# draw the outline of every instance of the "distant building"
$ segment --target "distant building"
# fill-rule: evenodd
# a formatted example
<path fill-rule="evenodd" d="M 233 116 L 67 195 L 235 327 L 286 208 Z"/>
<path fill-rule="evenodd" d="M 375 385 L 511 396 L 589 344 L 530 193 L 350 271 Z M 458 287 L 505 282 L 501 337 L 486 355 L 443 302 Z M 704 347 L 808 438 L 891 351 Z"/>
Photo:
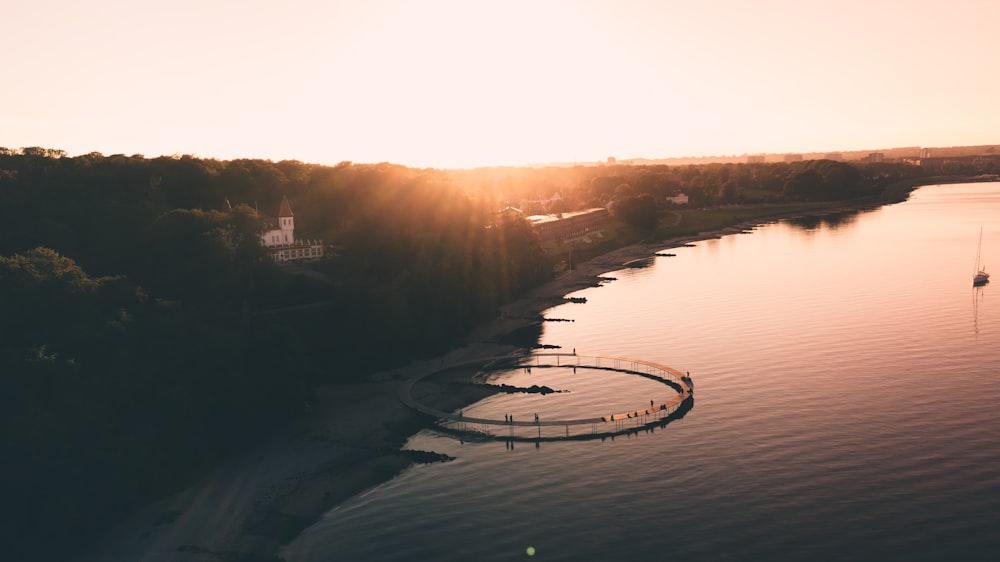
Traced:
<path fill-rule="evenodd" d="M 515 220 L 524 218 L 524 212 L 520 209 L 512 206 L 508 206 L 498 212 L 499 218 L 502 220 Z"/>
<path fill-rule="evenodd" d="M 785 154 L 783 160 L 784 162 L 788 163 L 802 161 L 803 159 L 802 154 Z"/>
<path fill-rule="evenodd" d="M 608 157 L 607 160 L 607 165 L 612 166 L 617 164 L 617 161 L 615 157 Z"/>
<path fill-rule="evenodd" d="M 843 161 L 843 154 L 840 152 L 832 152 L 824 154 L 824 159 L 838 161 Z"/>
<path fill-rule="evenodd" d="M 751 164 L 761 164 L 765 163 L 765 155 L 748 155 L 746 158 L 746 163 Z"/>
<path fill-rule="evenodd" d="M 528 216 L 527 219 L 543 245 L 551 246 L 569 239 L 597 232 L 604 227 L 608 219 L 609 213 L 606 208 L 594 208 L 588 210 L 570 213 Z"/>
<path fill-rule="evenodd" d="M 874 152 L 870 154 L 862 159 L 862 160 L 866 162 L 876 163 L 880 163 L 884 162 L 884 153 L 880 152 Z"/>
<path fill-rule="evenodd" d="M 679 194 L 672 196 L 666 198 L 667 201 L 672 203 L 676 205 L 686 205 L 689 201 L 689 197 L 683 193 L 679 193 Z"/>
<path fill-rule="evenodd" d="M 325 248 L 322 241 L 306 240 L 296 240 L 294 230 L 294 216 L 287 198 L 283 196 L 281 202 L 277 219 L 269 219 L 270 229 L 261 234 L 261 243 L 275 263 L 285 263 L 293 261 L 319 259 L 325 256 Z"/>

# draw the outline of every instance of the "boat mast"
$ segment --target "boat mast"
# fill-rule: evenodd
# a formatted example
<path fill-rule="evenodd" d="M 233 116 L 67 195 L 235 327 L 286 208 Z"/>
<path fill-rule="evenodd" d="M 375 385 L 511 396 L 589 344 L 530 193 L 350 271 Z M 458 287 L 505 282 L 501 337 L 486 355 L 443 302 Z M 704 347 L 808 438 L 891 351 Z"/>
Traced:
<path fill-rule="evenodd" d="M 981 248 L 982 230 L 982 226 L 981 228 L 979 242 L 977 249 L 977 253 L 975 269 L 974 274 L 978 274 L 981 271 L 980 266 Z"/>

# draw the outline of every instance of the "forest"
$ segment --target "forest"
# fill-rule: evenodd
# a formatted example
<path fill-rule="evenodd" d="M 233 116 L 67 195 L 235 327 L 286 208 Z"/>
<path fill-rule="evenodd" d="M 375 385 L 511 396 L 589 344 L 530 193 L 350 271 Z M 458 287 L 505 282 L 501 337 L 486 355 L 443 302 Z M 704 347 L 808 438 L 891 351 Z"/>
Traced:
<path fill-rule="evenodd" d="M 495 316 L 500 306 L 550 278 L 559 258 L 544 251 L 526 220 L 502 219 L 498 211 L 512 205 L 531 215 L 610 206 L 614 219 L 643 236 L 653 236 L 660 213 L 674 207 L 665 198 L 684 192 L 692 209 L 796 201 L 876 200 L 891 182 L 921 177 L 919 167 L 900 163 L 854 165 L 825 160 L 776 164 L 712 164 L 692 166 L 583 166 L 560 168 L 415 169 L 386 163 L 322 165 L 294 161 L 242 160 L 224 161 L 187 156 L 146 157 L 93 153 L 72 157 L 57 149 L 0 149 L 0 413 L 4 454 L 2 552 L 10 559 L 63 558 L 132 510 L 180 488 L 228 456 L 253 444 L 267 428 L 303 414 L 315 385 L 360 380 L 370 373 L 418 358 L 432 357 L 457 344 L 472 327 Z M 258 238 L 284 195 L 294 209 L 297 237 L 325 241 L 330 258 L 289 268 L 272 264 Z"/>

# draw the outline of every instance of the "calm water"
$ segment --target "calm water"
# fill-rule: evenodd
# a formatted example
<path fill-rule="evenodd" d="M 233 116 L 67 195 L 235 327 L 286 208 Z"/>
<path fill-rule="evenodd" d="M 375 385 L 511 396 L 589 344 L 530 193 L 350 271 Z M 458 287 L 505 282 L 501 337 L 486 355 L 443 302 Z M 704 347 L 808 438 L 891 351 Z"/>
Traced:
<path fill-rule="evenodd" d="M 652 267 L 611 273 L 619 280 L 574 294 L 589 301 L 550 309 L 546 316 L 576 321 L 546 323 L 542 343 L 649 360 L 691 371 L 696 387 L 694 408 L 684 418 L 654 432 L 602 441 L 517 443 L 511 451 L 504 442 L 464 443 L 426 431 L 414 437 L 408 447 L 446 452 L 457 461 L 413 467 L 395 479 L 337 508 L 290 545 L 283 555 L 292 560 L 523 560 L 532 546 L 537 560 L 621 559 L 652 556 L 701 560 L 780 559 L 996 559 L 1000 551 L 1000 276 L 981 290 L 970 287 L 980 226 L 984 227 L 983 262 L 1000 273 L 1000 183 L 922 187 L 905 203 L 813 224 L 778 223 L 673 251 L 678 256 L 657 258 Z M 635 377 L 576 376 L 536 369 L 532 375 L 510 372 L 503 380 L 514 384 L 546 384 L 572 392 L 546 396 L 494 397 L 464 411 L 471 415 L 511 412 L 523 419 L 566 412 L 597 416 L 619 404 L 635 408 L 664 388 Z"/>

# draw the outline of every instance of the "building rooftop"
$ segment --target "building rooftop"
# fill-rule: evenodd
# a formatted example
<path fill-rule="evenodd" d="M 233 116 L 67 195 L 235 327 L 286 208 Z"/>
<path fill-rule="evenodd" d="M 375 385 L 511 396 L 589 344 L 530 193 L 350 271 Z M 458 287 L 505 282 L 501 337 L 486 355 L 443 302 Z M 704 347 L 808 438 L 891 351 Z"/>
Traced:
<path fill-rule="evenodd" d="M 556 214 L 540 215 L 532 215 L 525 218 L 532 224 L 538 224 L 562 220 L 577 216 L 584 215 L 600 211 L 604 211 L 607 209 L 601 207 L 580 211 Z"/>
<path fill-rule="evenodd" d="M 287 196 L 283 195 L 282 198 L 278 215 L 280 217 L 295 217 L 291 209 Z"/>

